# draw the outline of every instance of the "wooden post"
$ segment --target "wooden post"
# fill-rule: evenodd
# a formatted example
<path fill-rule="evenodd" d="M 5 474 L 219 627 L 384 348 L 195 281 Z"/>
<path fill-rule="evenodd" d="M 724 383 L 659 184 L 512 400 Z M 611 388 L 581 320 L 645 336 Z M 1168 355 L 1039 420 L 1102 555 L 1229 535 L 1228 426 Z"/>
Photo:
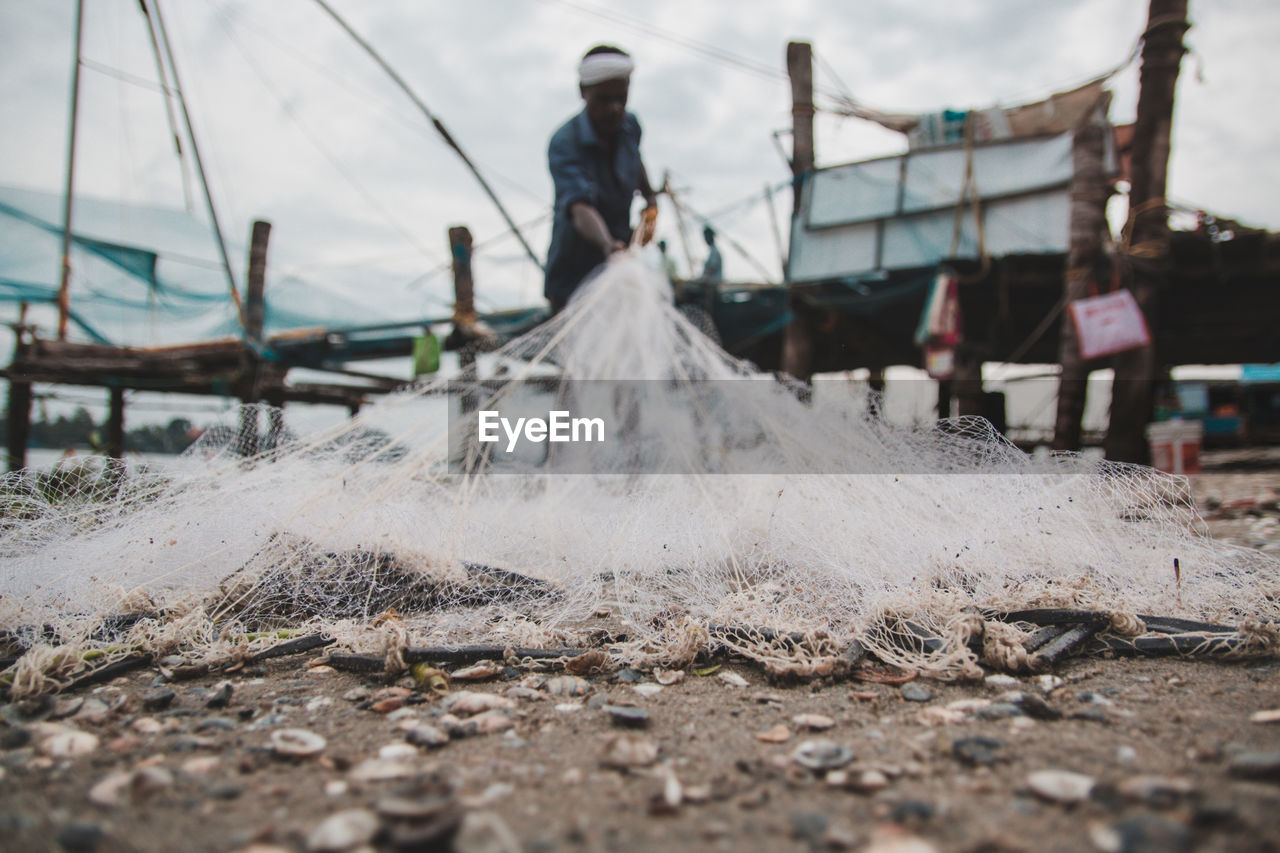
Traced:
<path fill-rule="evenodd" d="M 473 242 L 472 234 L 466 226 L 453 226 L 448 229 L 448 237 L 452 262 L 455 297 L 453 320 L 455 326 L 474 323 L 476 316 L 474 304 L 474 285 L 471 262 Z"/>
<path fill-rule="evenodd" d="M 1165 197 L 1173 108 L 1181 58 L 1185 50 L 1182 39 L 1187 29 L 1187 0 L 1150 0 L 1148 26 L 1144 36 L 1140 85 L 1132 145 L 1127 258 L 1132 270 L 1131 289 L 1154 337 L 1157 331 L 1154 324 L 1159 289 L 1166 283 L 1169 259 L 1169 235 Z M 1160 364 L 1153 344 L 1122 354 L 1115 359 L 1110 422 L 1105 444 L 1106 457 L 1110 460 L 1141 463 L 1149 462 L 1149 451 L 1143 430 L 1154 416 L 1154 388 Z"/>
<path fill-rule="evenodd" d="M 106 427 L 106 439 L 105 448 L 108 458 L 115 460 L 121 460 L 124 456 L 125 428 L 124 409 L 124 389 L 120 387 L 111 387 L 109 397 L 109 409 Z"/>
<path fill-rule="evenodd" d="M 9 385 L 7 407 L 7 468 L 10 473 L 26 468 L 27 463 L 27 446 L 30 435 L 33 394 L 31 383 L 10 378 Z"/>
<path fill-rule="evenodd" d="M 1105 115 L 1109 97 L 1104 96 L 1097 110 L 1087 114 L 1074 129 L 1072 141 L 1072 176 L 1070 192 L 1069 246 L 1064 277 L 1064 299 L 1068 303 L 1088 296 L 1090 283 L 1102 259 L 1102 238 L 1106 228 L 1106 203 L 1109 196 L 1103 164 L 1107 126 Z M 1069 311 L 1063 310 L 1060 323 L 1059 354 L 1060 371 L 1056 418 L 1052 447 L 1056 450 L 1078 451 L 1082 445 L 1082 421 L 1086 400 L 1088 370 L 1081 359 L 1075 328 Z"/>
<path fill-rule="evenodd" d="M 814 162 L 812 46 L 803 42 L 789 42 L 786 55 L 788 73 L 791 82 L 793 127 L 793 153 L 791 166 L 793 173 L 793 224 L 800 211 L 804 184 L 813 170 Z M 808 382 L 812 374 L 813 350 L 811 336 L 811 320 L 806 306 L 797 299 L 788 274 L 788 307 L 793 317 L 784 330 L 782 361 L 783 371 L 802 381 Z"/>
<path fill-rule="evenodd" d="M 261 354 L 264 338 L 265 316 L 265 276 L 267 261 L 267 251 L 271 227 L 269 222 L 258 220 L 252 224 L 244 313 L 244 334 L 247 350 L 240 396 L 242 404 L 236 445 L 239 453 L 246 457 L 256 455 L 260 449 L 259 422 L 257 404 L 262 398 L 263 368 Z"/>
<path fill-rule="evenodd" d="M 248 271 L 245 316 L 245 335 L 254 345 L 260 345 L 263 340 L 265 321 L 265 277 L 267 262 L 267 252 L 271 228 L 270 222 L 257 220 L 252 224 Z"/>
<path fill-rule="evenodd" d="M 952 386 L 957 402 L 957 416 L 983 416 L 985 411 L 982 381 L 982 368 L 983 360 L 980 355 L 967 347 L 962 346 L 957 349 Z"/>
<path fill-rule="evenodd" d="M 471 233 L 466 226 L 452 226 L 448 231 L 455 296 L 453 319 L 456 332 L 460 331 L 459 326 L 474 322 L 476 315 L 474 305 L 474 283 L 471 263 L 473 242 Z M 476 347 L 474 341 L 464 342 L 459 350 L 460 378 L 463 382 L 472 382 L 475 378 Z M 463 393 L 461 402 L 463 414 L 474 410 L 476 406 L 476 395 L 472 392 Z"/>
<path fill-rule="evenodd" d="M 78 103 L 79 99 L 84 0 L 78 0 L 76 7 L 75 28 L 75 51 L 73 68 L 65 186 L 60 278 L 57 300 L 59 310 L 58 331 L 58 340 L 65 340 L 70 312 L 69 288 L 71 269 L 70 254 L 72 242 L 72 223 L 75 159 L 78 122 Z"/>

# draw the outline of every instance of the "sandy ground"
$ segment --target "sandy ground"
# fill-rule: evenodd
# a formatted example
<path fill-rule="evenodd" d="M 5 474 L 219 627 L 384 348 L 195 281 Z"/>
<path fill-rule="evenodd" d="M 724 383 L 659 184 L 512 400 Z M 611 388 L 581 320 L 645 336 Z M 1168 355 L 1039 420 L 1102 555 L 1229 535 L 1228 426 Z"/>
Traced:
<path fill-rule="evenodd" d="M 737 661 L 664 687 L 649 672 L 593 677 L 577 697 L 572 682 L 501 676 L 464 687 L 497 708 L 469 718 L 465 707 L 395 689 L 367 676 L 331 670 L 310 654 L 254 666 L 233 674 L 167 684 L 150 668 L 34 709 L 10 705 L 0 711 L 0 848 L 6 850 L 197 851 L 408 850 L 514 851 L 791 850 L 958 851 L 1125 850 L 1280 850 L 1280 724 L 1264 713 L 1280 709 L 1280 660 L 1230 664 L 1169 660 L 1074 660 L 1047 677 L 991 678 L 982 683 L 823 681 L 795 686 L 769 684 L 758 669 Z M 1280 466 L 1268 457 L 1192 477 L 1193 490 L 1215 536 L 1270 551 L 1280 545 Z M 633 726 L 619 721 L 606 705 L 639 707 L 648 718 Z"/>

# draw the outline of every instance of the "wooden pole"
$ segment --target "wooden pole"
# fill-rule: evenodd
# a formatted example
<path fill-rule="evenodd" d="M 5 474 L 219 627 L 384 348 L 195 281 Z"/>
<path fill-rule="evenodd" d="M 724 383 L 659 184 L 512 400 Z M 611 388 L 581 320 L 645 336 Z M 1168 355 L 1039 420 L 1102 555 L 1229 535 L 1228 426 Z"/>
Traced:
<path fill-rule="evenodd" d="M 9 384 L 7 406 L 7 468 L 9 472 L 19 471 L 27 466 L 27 445 L 30 437 L 33 394 L 31 383 L 14 379 L 10 379 Z"/>
<path fill-rule="evenodd" d="M 245 315 L 245 337 L 255 346 L 262 346 L 265 322 L 265 277 L 267 262 L 267 255 L 271 226 L 269 222 L 258 220 L 252 224 L 248 269 Z"/>
<path fill-rule="evenodd" d="M 108 458 L 115 460 L 121 460 L 124 456 L 125 428 L 124 405 L 124 389 L 120 387 L 110 387 L 109 392 L 109 406 L 108 419 L 106 425 L 106 441 L 105 448 Z"/>
<path fill-rule="evenodd" d="M 791 82 L 793 126 L 793 152 L 791 165 L 793 173 L 793 223 L 800 214 L 804 184 L 814 169 L 814 122 L 812 56 L 812 45 L 802 42 L 789 42 L 786 54 L 788 74 Z M 809 313 L 801 301 L 797 298 L 788 274 L 786 278 L 788 286 L 788 307 L 793 317 L 784 330 L 782 370 L 805 383 L 811 378 L 813 356 Z"/>
<path fill-rule="evenodd" d="M 73 69 L 67 156 L 61 258 L 60 282 L 57 298 L 59 311 L 58 330 L 58 339 L 65 341 L 70 311 L 69 289 L 71 268 L 70 255 L 72 240 L 72 223 L 75 156 L 78 124 L 78 111 L 83 23 L 84 0 L 77 0 L 75 26 L 75 48 Z"/>
<path fill-rule="evenodd" d="M 1072 141 L 1072 177 L 1070 191 L 1069 248 L 1064 276 L 1064 299 L 1069 303 L 1089 296 L 1089 284 L 1102 260 L 1103 238 L 1106 228 L 1106 204 L 1109 194 L 1103 165 L 1107 125 L 1105 117 L 1109 97 L 1104 97 L 1097 110 L 1086 115 L 1074 130 Z M 1081 358 L 1074 324 L 1069 311 L 1063 311 L 1060 326 L 1059 362 L 1061 367 L 1052 449 L 1075 451 L 1082 447 L 1082 422 L 1086 399 L 1088 370 Z"/>
<path fill-rule="evenodd" d="M 962 417 L 967 416 L 981 416 L 985 413 L 982 379 L 982 370 L 983 360 L 978 353 L 962 344 L 957 349 L 955 356 L 955 369 L 952 381 L 952 387 L 957 403 L 957 415 Z"/>
<path fill-rule="evenodd" d="M 474 298 L 474 283 L 471 264 L 473 240 L 471 233 L 466 226 L 454 226 L 447 229 L 452 263 L 455 297 L 453 318 L 456 333 L 460 323 L 474 322 L 475 317 Z M 465 341 L 459 350 L 460 379 L 465 382 L 475 381 L 476 348 L 474 341 Z M 462 395 L 461 406 L 464 414 L 474 410 L 476 406 L 475 394 L 469 392 Z"/>
<path fill-rule="evenodd" d="M 245 323 L 244 308 L 231 266 L 216 209 L 210 190 L 206 173 L 172 50 L 172 45 L 161 11 L 159 0 L 140 0 L 144 12 L 150 17 L 154 10 L 154 20 L 173 80 L 174 93 L 177 97 L 191 145 L 191 150 L 204 197 L 225 274 L 227 278 L 230 294 L 242 327 Z"/>
<path fill-rule="evenodd" d="M 269 222 L 258 220 L 252 224 L 245 301 L 242 317 L 247 349 L 240 394 L 242 404 L 237 442 L 239 454 L 247 457 L 256 455 L 261 448 L 257 403 L 262 399 L 263 369 L 262 359 L 265 319 L 265 278 L 267 255 L 271 226 Z"/>
<path fill-rule="evenodd" d="M 1153 335 L 1153 344 L 1122 354 L 1115 359 L 1110 422 L 1104 447 L 1108 460 L 1148 463 L 1149 451 L 1143 430 L 1153 417 L 1155 384 L 1158 378 L 1159 361 L 1154 346 L 1156 308 L 1159 290 L 1168 281 L 1169 235 L 1165 197 L 1175 91 L 1184 47 L 1182 38 L 1188 28 L 1186 0 L 1150 0 L 1148 26 L 1144 34 L 1140 87 L 1132 144 L 1130 203 L 1125 259 L 1132 269 L 1131 289 Z"/>

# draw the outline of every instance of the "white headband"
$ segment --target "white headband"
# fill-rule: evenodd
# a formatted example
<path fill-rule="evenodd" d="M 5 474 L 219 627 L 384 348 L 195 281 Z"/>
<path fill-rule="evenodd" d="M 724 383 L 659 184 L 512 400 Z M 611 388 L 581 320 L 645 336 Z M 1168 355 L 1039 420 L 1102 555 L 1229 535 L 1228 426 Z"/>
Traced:
<path fill-rule="evenodd" d="M 581 86 L 592 86 L 613 79 L 628 79 L 634 68 L 634 63 L 629 56 L 612 53 L 597 53 L 585 57 L 581 62 L 578 71 Z"/>

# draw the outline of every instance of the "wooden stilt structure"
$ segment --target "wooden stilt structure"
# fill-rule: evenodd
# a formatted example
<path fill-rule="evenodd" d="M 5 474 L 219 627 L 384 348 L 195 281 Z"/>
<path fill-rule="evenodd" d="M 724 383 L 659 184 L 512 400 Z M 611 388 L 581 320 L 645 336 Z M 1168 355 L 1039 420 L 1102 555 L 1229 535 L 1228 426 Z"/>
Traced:
<path fill-rule="evenodd" d="M 1088 297 L 1090 283 L 1098 285 L 1096 272 L 1103 258 L 1103 236 L 1106 230 L 1106 203 L 1110 194 L 1103 167 L 1107 126 L 1103 118 L 1108 99 L 1104 98 L 1097 112 L 1088 114 L 1074 130 L 1072 140 L 1072 172 L 1069 247 L 1064 281 L 1063 304 Z M 1060 371 L 1053 445 L 1054 450 L 1078 451 L 1082 444 L 1082 424 L 1086 398 L 1088 369 L 1081 359 L 1075 328 L 1068 311 L 1063 310 L 1060 323 L 1059 350 Z"/>
<path fill-rule="evenodd" d="M 790 42 L 787 47 L 786 58 L 792 93 L 793 142 L 792 169 L 794 182 L 793 217 L 800 212 L 804 183 L 814 167 L 814 126 L 812 46 L 804 42 Z M 784 331 L 782 362 L 783 371 L 800 380 L 808 383 L 813 371 L 812 320 L 809 309 L 798 299 L 794 289 L 789 286 L 787 303 L 791 318 Z"/>
<path fill-rule="evenodd" d="M 1147 30 L 1144 34 L 1139 96 L 1132 144 L 1130 210 L 1124 242 L 1124 258 L 1132 273 L 1130 289 L 1152 328 L 1161 289 L 1165 289 L 1170 277 L 1170 241 L 1165 194 L 1175 90 L 1184 48 L 1182 38 L 1188 28 L 1186 0 L 1150 0 Z M 1150 460 L 1144 430 L 1154 413 L 1154 388 L 1160 364 L 1155 340 L 1148 346 L 1122 354 L 1115 359 L 1110 423 L 1105 448 L 1107 459 L 1145 464 Z"/>

